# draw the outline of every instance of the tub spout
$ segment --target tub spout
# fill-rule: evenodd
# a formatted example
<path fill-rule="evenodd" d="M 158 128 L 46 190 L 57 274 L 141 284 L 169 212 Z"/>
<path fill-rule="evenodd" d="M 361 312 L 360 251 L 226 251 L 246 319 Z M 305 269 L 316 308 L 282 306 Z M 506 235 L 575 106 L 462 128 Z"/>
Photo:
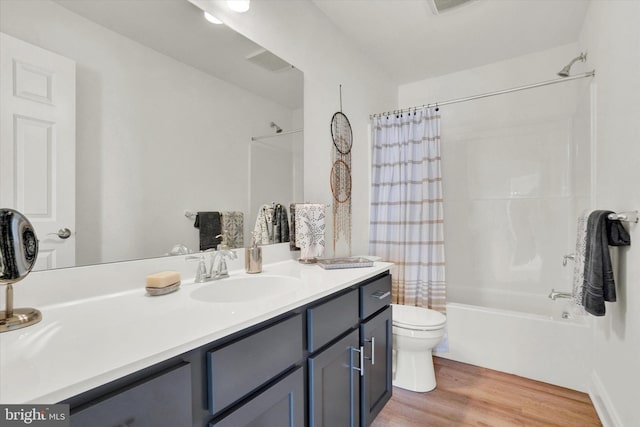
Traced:
<path fill-rule="evenodd" d="M 552 289 L 550 294 L 547 297 L 555 301 L 558 298 L 572 298 L 572 294 L 571 293 L 559 292 Z"/>

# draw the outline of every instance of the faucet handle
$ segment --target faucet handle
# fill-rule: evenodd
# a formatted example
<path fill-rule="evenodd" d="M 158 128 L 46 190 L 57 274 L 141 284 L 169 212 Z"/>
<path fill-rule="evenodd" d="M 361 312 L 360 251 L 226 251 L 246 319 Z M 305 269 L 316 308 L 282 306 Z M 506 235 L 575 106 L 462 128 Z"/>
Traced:
<path fill-rule="evenodd" d="M 220 249 L 213 254 L 212 272 L 211 275 L 216 279 L 227 277 L 229 277 L 228 268 L 226 260 L 227 258 L 232 259 L 237 259 L 237 255 L 235 251 L 228 249 Z"/>
<path fill-rule="evenodd" d="M 201 283 L 205 281 L 210 277 L 207 273 L 205 262 L 204 255 L 199 255 L 197 256 L 188 256 L 184 259 L 187 261 L 194 260 L 198 260 L 198 264 L 195 279 L 195 283 Z"/>
<path fill-rule="evenodd" d="M 218 251 L 222 250 L 226 250 L 230 249 L 229 244 L 228 246 L 229 238 L 229 234 L 228 230 L 223 230 L 221 234 L 217 235 L 216 238 L 220 238 L 222 243 L 218 244 L 217 249 Z"/>

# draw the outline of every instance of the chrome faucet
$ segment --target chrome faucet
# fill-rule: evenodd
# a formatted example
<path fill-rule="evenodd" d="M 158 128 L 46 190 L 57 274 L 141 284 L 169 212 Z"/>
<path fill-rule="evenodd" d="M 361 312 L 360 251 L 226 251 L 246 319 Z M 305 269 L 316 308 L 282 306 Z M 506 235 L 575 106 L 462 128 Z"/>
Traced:
<path fill-rule="evenodd" d="M 237 259 L 237 255 L 234 251 L 227 249 L 222 249 L 221 245 L 219 245 L 219 249 L 212 255 L 212 258 L 210 274 L 211 280 L 216 280 L 224 278 L 229 277 L 229 274 L 226 259 L 228 258 L 233 260 Z"/>
<path fill-rule="evenodd" d="M 209 268 L 207 269 L 205 262 L 205 255 L 189 256 L 184 259 L 188 260 L 197 260 L 198 264 L 194 283 L 202 283 L 229 277 L 229 274 L 226 259 L 237 259 L 237 254 L 233 251 L 222 245 L 218 245 L 218 250 L 214 252 L 212 248 L 204 252 L 210 254 L 210 259 Z"/>
<path fill-rule="evenodd" d="M 551 299 L 555 301 L 558 298 L 571 298 L 573 297 L 571 293 L 559 292 L 552 289 L 550 294 L 547 296 Z"/>

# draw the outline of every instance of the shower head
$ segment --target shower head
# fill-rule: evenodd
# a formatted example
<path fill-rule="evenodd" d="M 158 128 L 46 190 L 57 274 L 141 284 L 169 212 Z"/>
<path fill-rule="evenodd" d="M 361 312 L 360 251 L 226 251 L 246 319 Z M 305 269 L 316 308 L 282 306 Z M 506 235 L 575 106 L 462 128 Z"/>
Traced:
<path fill-rule="evenodd" d="M 282 127 L 281 129 L 278 125 L 273 122 L 271 122 L 270 124 L 270 128 L 271 127 L 276 129 L 276 133 L 281 133 L 282 131 Z"/>
<path fill-rule="evenodd" d="M 578 61 L 582 62 L 586 62 L 587 54 L 583 52 L 579 56 L 575 58 L 568 64 L 559 72 L 556 74 L 561 77 L 569 77 L 570 73 L 570 70 L 573 64 Z"/>

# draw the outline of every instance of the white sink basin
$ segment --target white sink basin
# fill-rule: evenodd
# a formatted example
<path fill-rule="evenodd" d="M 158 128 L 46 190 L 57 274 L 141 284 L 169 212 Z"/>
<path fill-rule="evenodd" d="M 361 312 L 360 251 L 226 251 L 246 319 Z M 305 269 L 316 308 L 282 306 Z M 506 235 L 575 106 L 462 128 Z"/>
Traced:
<path fill-rule="evenodd" d="M 267 299 L 296 291 L 301 286 L 302 282 L 300 279 L 284 276 L 270 276 L 261 274 L 253 276 L 239 276 L 226 278 L 204 284 L 204 286 L 192 292 L 191 297 L 197 300 L 208 302 L 223 303 L 243 302 Z"/>

